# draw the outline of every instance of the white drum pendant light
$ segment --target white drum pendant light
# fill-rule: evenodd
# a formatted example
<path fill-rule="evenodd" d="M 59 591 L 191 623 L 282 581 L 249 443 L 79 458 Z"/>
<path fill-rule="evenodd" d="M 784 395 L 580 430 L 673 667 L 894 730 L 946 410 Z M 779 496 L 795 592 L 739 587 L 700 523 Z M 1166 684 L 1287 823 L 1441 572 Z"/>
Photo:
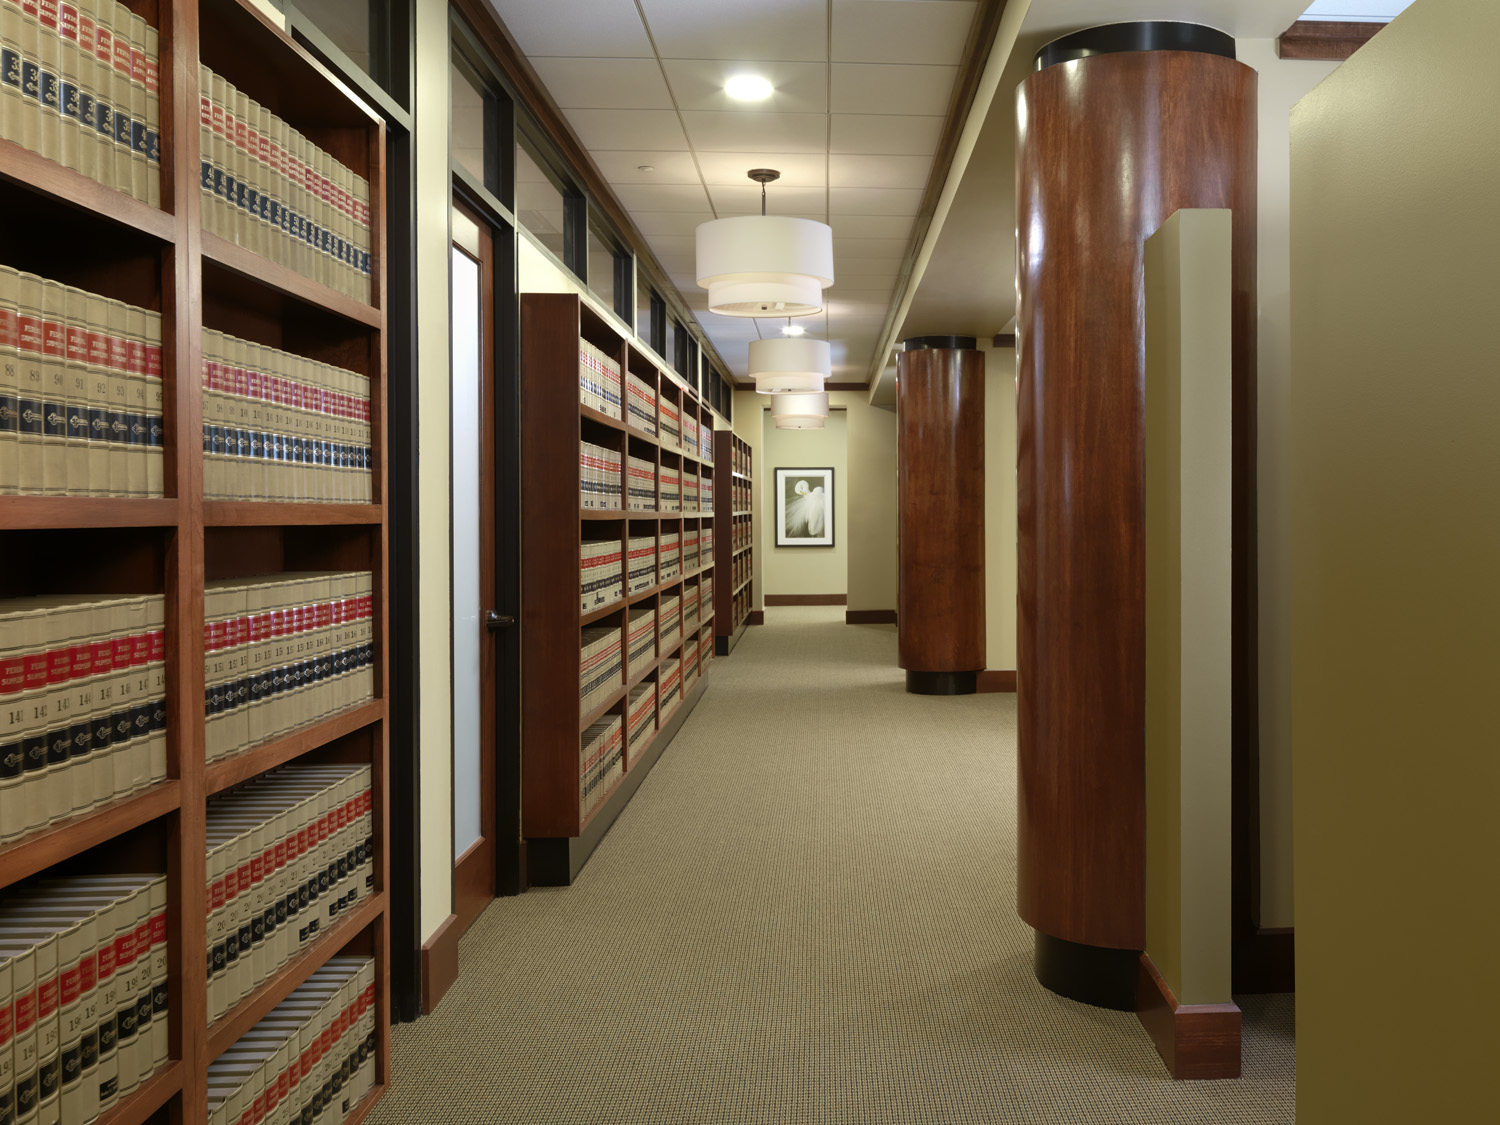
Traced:
<path fill-rule="evenodd" d="M 771 415 L 778 429 L 823 429 L 829 412 L 829 398 L 826 392 L 812 393 L 792 393 L 775 395 L 771 401 Z"/>
<path fill-rule="evenodd" d="M 821 392 L 831 374 L 831 350 L 828 342 L 804 337 L 784 337 L 751 341 L 749 345 L 749 374 L 756 380 L 756 392 L 773 395 L 807 392 Z"/>
<path fill-rule="evenodd" d="M 823 290 L 833 283 L 832 231 L 828 225 L 811 220 L 766 214 L 765 184 L 780 177 L 774 169 L 752 169 L 747 175 L 762 185 L 762 214 L 718 219 L 699 225 L 696 231 L 697 284 L 708 290 L 708 310 L 723 315 L 749 317 L 809 315 L 823 310 Z"/>

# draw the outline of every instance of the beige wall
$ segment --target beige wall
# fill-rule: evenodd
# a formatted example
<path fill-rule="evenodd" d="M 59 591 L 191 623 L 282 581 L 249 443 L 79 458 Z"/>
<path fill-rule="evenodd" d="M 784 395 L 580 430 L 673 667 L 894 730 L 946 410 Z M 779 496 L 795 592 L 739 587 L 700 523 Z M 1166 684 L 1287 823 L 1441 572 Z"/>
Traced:
<path fill-rule="evenodd" d="M 1289 469 L 1290 333 L 1290 107 L 1337 67 L 1337 63 L 1278 59 L 1274 39 L 1241 39 L 1235 46 L 1240 60 L 1258 71 L 1258 227 L 1257 258 L 1259 289 L 1258 370 L 1258 537 L 1261 865 L 1261 925 L 1269 927 L 1293 926 L 1291 709 L 1289 659 L 1289 540 L 1291 479 Z"/>
<path fill-rule="evenodd" d="M 420 671 L 419 675 L 421 934 L 425 942 L 452 911 L 451 603 L 450 513 L 449 278 L 448 86 L 449 58 L 446 5 L 438 0 L 417 0 L 415 59 L 417 82 L 415 119 L 417 196 L 418 389 L 419 598 Z"/>
<path fill-rule="evenodd" d="M 1146 526 L 1146 950 L 1181 1004 L 1211 1004 L 1231 1001 L 1230 856 L 1231 770 L 1230 614 L 1231 544 L 1231 213 L 1227 210 L 1186 210 L 1175 213 L 1146 243 Z"/>
<path fill-rule="evenodd" d="M 986 625 L 987 669 L 1010 670 L 1016 669 L 1017 557 L 1016 355 L 1014 347 L 994 349 L 985 344 L 986 366 L 985 408 L 985 515 Z"/>
<path fill-rule="evenodd" d="M 1500 240 L 1499 6 L 1485 0 L 1419 0 L 1295 107 L 1292 118 L 1291 688 L 1293 705 L 1298 1119 L 1305 1125 L 1493 1121 L 1500 1099 L 1500 1031 L 1493 1012 L 1500 987 L 1495 862 L 1500 853 L 1500 748 L 1494 705 L 1500 645 L 1500 351 L 1494 327 Z"/>
<path fill-rule="evenodd" d="M 843 408 L 847 422 L 848 512 L 847 607 L 854 610 L 895 610 L 897 605 L 897 459 L 896 418 L 894 410 L 870 405 L 866 392 L 830 392 L 830 403 Z"/>
<path fill-rule="evenodd" d="M 767 420 L 764 441 L 764 466 L 766 481 L 764 595 L 818 594 L 846 594 L 849 550 L 848 505 L 851 487 L 847 464 L 847 412 L 833 409 L 822 430 L 778 430 Z M 775 511 L 776 493 L 774 470 L 778 468 L 833 468 L 834 544 L 830 547 L 780 547 L 776 545 Z"/>

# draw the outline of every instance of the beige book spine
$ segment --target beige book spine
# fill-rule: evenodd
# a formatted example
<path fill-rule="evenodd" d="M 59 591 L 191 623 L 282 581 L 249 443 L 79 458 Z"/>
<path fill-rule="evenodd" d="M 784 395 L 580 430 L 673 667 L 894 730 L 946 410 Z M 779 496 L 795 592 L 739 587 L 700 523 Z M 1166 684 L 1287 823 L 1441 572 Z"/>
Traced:
<path fill-rule="evenodd" d="M 24 148 L 37 153 L 42 153 L 43 111 L 41 106 L 40 53 L 41 28 L 34 13 L 23 13 L 18 28 L 18 40 L 21 75 L 21 91 L 24 107 L 21 117 L 20 142 Z"/>
<path fill-rule="evenodd" d="M 129 19 L 131 128 L 129 142 L 131 170 L 131 193 L 137 200 L 148 201 L 150 194 L 147 181 L 150 177 L 147 153 L 146 26 L 144 18 L 132 13 Z"/>
<path fill-rule="evenodd" d="M 164 492 L 165 396 L 162 368 L 162 314 L 153 310 L 142 310 L 144 315 L 145 373 L 148 415 L 148 437 L 146 470 L 147 492 L 151 497 L 162 497 Z"/>
<path fill-rule="evenodd" d="M 240 126 L 236 132 L 243 150 L 246 184 L 244 195 L 245 211 L 245 247 L 256 253 L 264 256 L 264 233 L 259 214 L 258 201 L 261 184 L 261 174 L 258 146 L 258 129 L 262 106 L 254 99 L 246 97 L 243 105 Z"/>
<path fill-rule="evenodd" d="M 225 361 L 226 339 L 223 333 L 205 327 L 202 337 L 202 410 L 204 434 L 203 449 L 203 464 L 204 494 L 206 499 L 214 500 L 223 499 L 222 470 L 222 458 L 217 441 L 213 436 L 216 427 L 221 424 L 222 407 L 218 387 L 221 367 Z"/>
<path fill-rule="evenodd" d="M 93 385 L 89 369 L 87 314 L 88 294 L 74 287 L 64 287 L 64 328 L 65 370 L 68 416 L 67 421 L 68 495 L 97 496 L 105 483 L 104 475 L 107 470 L 107 442 L 102 446 L 104 454 L 96 463 L 90 420 L 93 408 Z"/>
<path fill-rule="evenodd" d="M 0 265 L 0 496 L 19 492 L 18 446 L 20 438 L 21 360 L 19 349 L 20 319 L 20 273 L 11 267 Z"/>
<path fill-rule="evenodd" d="M 23 121 L 31 112 L 31 108 L 23 99 L 21 90 L 22 78 L 21 34 L 22 12 L 20 5 L 9 0 L 0 0 L 0 66 L 4 67 L 0 72 L 0 138 L 20 144 L 23 140 Z"/>
<path fill-rule="evenodd" d="M 113 155 L 114 187 L 128 195 L 135 195 L 130 144 L 132 125 L 130 11 L 123 4 L 115 2 L 111 14 L 111 81 L 114 133 Z"/>
<path fill-rule="evenodd" d="M 104 297 L 87 292 L 83 297 L 82 325 L 85 348 L 85 371 L 89 416 L 88 447 L 90 495 L 105 497 L 113 494 L 113 450 L 110 422 L 112 403 L 107 324 L 108 304 Z"/>
<path fill-rule="evenodd" d="M 228 85 L 222 76 L 211 73 L 212 167 L 214 182 L 214 205 L 205 215 L 205 223 L 211 222 L 210 231 L 220 237 L 230 237 L 232 230 L 227 202 L 227 182 L 232 170 L 228 160 L 227 134 L 228 124 Z"/>
<path fill-rule="evenodd" d="M 51 7 L 59 41 L 58 91 L 59 133 L 59 162 L 65 167 L 76 171 L 80 170 L 80 140 L 78 86 L 79 76 L 79 52 L 77 10 L 74 4 L 52 0 L 42 0 L 41 7 Z"/>
<path fill-rule="evenodd" d="M 161 132 L 159 32 L 147 25 L 144 32 L 145 139 L 146 187 L 146 202 L 155 207 L 161 206 Z"/>
<path fill-rule="evenodd" d="M 27 620 L 23 610 L 0 611 L 0 844 L 23 836 L 28 827 L 25 740 L 29 728 L 31 704 L 25 689 L 25 661 L 28 637 Z"/>
<path fill-rule="evenodd" d="M 166 709 L 168 673 L 165 658 L 165 598 L 161 595 L 151 595 L 145 601 L 147 632 L 150 639 L 147 668 L 150 697 L 157 717 L 153 721 L 148 740 L 148 752 L 149 776 L 156 781 L 167 777 L 167 734 L 162 717 Z"/>
<path fill-rule="evenodd" d="M 145 371 L 145 343 L 146 321 L 145 310 L 127 304 L 124 308 L 125 319 L 124 338 L 126 351 L 127 388 L 129 403 L 129 494 L 136 499 L 148 495 L 148 457 L 150 402 L 151 396 Z"/>
<path fill-rule="evenodd" d="M 60 108 L 61 48 L 57 0 L 38 0 L 36 7 L 38 18 L 37 53 L 33 57 L 37 59 L 39 75 L 39 98 L 41 114 L 40 153 L 47 159 L 60 162 L 62 153 L 61 143 L 62 131 Z"/>
<path fill-rule="evenodd" d="M 232 148 L 233 165 L 236 182 L 233 203 L 235 239 L 236 243 L 247 248 L 251 248 L 253 231 L 248 205 L 250 186 L 251 163 L 248 151 L 248 139 L 250 100 L 244 92 L 235 89 L 233 96 L 234 129 L 228 138 Z"/>
<path fill-rule="evenodd" d="M 42 333 L 43 412 L 44 435 L 43 446 L 43 492 L 52 495 L 66 495 L 68 491 L 67 406 L 68 402 L 65 335 L 66 304 L 64 285 L 49 279 L 42 279 Z"/>
<path fill-rule="evenodd" d="M 94 103 L 93 126 L 93 178 L 108 187 L 116 187 L 114 145 L 113 34 L 112 30 L 113 0 L 81 0 L 81 21 L 92 28 L 93 53 L 91 75 Z"/>
<path fill-rule="evenodd" d="M 76 85 L 78 104 L 76 125 L 77 131 L 77 170 L 90 179 L 97 179 L 98 149 L 96 138 L 97 116 L 97 104 L 96 22 L 87 0 L 74 0 L 71 6 L 76 27 Z"/>

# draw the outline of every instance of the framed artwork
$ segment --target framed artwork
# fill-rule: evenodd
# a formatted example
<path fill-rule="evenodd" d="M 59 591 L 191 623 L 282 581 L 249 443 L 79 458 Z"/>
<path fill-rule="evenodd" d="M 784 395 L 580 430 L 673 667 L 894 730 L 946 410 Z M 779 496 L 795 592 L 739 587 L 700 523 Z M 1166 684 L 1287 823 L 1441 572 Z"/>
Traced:
<path fill-rule="evenodd" d="M 775 511 L 776 545 L 780 547 L 834 547 L 834 472 L 832 468 L 779 468 L 775 469 Z"/>

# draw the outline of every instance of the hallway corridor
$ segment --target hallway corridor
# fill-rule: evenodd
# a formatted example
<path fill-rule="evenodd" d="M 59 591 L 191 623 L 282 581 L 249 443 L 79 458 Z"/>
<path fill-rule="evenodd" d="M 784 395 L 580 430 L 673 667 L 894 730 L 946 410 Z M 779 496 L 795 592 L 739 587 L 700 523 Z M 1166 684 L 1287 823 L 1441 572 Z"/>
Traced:
<path fill-rule="evenodd" d="M 571 889 L 541 889 L 494 903 L 461 943 L 460 977 L 434 1014 L 394 1030 L 394 1086 L 369 1119 L 377 1123 L 832 1125 L 983 1122 L 1278 1123 L 1294 1121 L 1295 1061 L 1291 997 L 1244 997 L 1244 1078 L 1233 1082 L 1172 1083 L 1135 1017 L 1060 1000 L 1035 982 L 1031 969 L 1032 932 L 1015 916 L 1015 696 L 932 698 L 905 694 L 893 627 L 846 625 L 840 608 L 776 608 L 710 671 L 710 689 Z"/>

